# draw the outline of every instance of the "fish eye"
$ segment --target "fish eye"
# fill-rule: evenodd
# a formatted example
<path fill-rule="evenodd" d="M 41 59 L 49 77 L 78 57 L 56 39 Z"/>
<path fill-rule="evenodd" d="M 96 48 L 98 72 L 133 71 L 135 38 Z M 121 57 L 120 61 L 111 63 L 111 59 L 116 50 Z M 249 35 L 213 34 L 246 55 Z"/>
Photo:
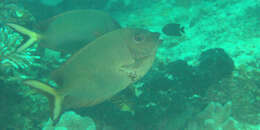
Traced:
<path fill-rule="evenodd" d="M 141 34 L 135 34 L 134 39 L 136 42 L 142 42 L 144 40 L 144 36 Z"/>

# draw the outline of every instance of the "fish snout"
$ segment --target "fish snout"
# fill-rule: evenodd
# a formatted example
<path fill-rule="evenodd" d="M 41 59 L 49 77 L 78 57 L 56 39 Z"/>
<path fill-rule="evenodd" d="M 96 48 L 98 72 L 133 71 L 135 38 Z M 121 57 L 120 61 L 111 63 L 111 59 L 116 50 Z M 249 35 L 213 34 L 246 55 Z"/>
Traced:
<path fill-rule="evenodd" d="M 162 40 L 160 38 L 160 33 L 156 32 L 153 32 L 152 35 L 153 39 L 157 40 L 155 41 L 160 41 L 157 43 L 161 44 L 162 42 Z"/>
<path fill-rule="evenodd" d="M 153 32 L 152 35 L 152 37 L 156 38 L 154 39 L 159 39 L 160 35 L 161 34 L 157 32 Z"/>

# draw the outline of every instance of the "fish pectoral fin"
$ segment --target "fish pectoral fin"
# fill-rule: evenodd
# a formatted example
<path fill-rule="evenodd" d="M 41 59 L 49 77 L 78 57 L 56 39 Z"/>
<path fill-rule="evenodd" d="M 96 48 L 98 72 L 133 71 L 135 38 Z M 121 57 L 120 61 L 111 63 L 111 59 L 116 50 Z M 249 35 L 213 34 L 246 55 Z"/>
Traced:
<path fill-rule="evenodd" d="M 20 52 L 26 49 L 36 42 L 36 41 L 40 40 L 42 36 L 39 34 L 30 30 L 25 28 L 25 27 L 15 24 L 11 23 L 6 24 L 11 27 L 17 31 L 28 36 L 29 36 L 29 40 L 27 41 L 21 46 L 17 49 L 17 52 Z"/>
<path fill-rule="evenodd" d="M 138 60 L 134 60 L 134 62 L 129 64 L 126 64 L 121 66 L 121 70 L 128 73 L 132 73 L 136 72 L 136 69 L 139 68 L 140 65 L 142 65 L 140 61 Z"/>
<path fill-rule="evenodd" d="M 59 119 L 60 116 L 62 112 L 62 108 L 63 96 L 62 96 L 53 88 L 47 84 L 41 82 L 36 80 L 25 80 L 24 82 L 23 80 L 23 84 L 27 85 L 35 89 L 44 95 L 48 98 L 49 104 L 51 111 L 52 115 L 51 116 L 54 123 L 55 125 Z"/>
<path fill-rule="evenodd" d="M 130 64 L 128 65 L 123 65 L 120 69 L 121 72 L 126 73 L 131 81 L 135 81 L 138 77 L 138 75 L 136 71 L 136 64 Z"/>

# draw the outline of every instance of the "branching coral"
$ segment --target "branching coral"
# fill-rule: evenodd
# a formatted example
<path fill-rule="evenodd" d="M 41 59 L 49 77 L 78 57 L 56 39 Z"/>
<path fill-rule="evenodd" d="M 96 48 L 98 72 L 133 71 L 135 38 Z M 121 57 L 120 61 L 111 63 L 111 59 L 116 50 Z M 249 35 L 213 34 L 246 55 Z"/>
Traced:
<path fill-rule="evenodd" d="M 33 53 L 37 50 L 36 49 L 35 47 L 29 48 L 27 50 L 17 53 L 19 52 L 16 52 L 17 47 L 21 45 L 23 40 L 23 37 L 19 34 L 15 32 L 10 28 L 6 26 L 2 26 L 4 27 L 0 27 L 0 72 L 6 74 L 12 72 L 17 71 L 28 68 L 31 65 L 35 64 L 34 62 L 35 60 L 40 58 L 39 56 L 35 56 Z"/>

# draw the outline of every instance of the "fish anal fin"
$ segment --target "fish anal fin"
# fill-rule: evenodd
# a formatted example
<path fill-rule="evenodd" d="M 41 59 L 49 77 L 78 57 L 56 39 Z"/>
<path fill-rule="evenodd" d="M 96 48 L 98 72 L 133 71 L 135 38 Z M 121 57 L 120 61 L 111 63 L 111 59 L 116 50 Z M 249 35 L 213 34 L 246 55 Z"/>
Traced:
<path fill-rule="evenodd" d="M 51 117 L 53 121 L 54 126 L 58 121 L 59 120 L 61 113 L 62 115 L 62 108 L 63 96 L 62 96 L 53 88 L 47 84 L 44 83 L 36 80 L 25 80 L 22 82 L 26 85 L 30 86 L 30 87 L 35 89 L 40 93 L 44 95 L 48 98 L 51 113 Z"/>
<path fill-rule="evenodd" d="M 6 24 L 11 27 L 17 31 L 25 35 L 29 36 L 29 40 L 27 41 L 17 49 L 17 52 L 20 52 L 26 49 L 36 42 L 37 41 L 39 41 L 40 40 L 42 36 L 41 35 L 26 28 L 22 26 L 16 24 L 10 23 Z"/>

